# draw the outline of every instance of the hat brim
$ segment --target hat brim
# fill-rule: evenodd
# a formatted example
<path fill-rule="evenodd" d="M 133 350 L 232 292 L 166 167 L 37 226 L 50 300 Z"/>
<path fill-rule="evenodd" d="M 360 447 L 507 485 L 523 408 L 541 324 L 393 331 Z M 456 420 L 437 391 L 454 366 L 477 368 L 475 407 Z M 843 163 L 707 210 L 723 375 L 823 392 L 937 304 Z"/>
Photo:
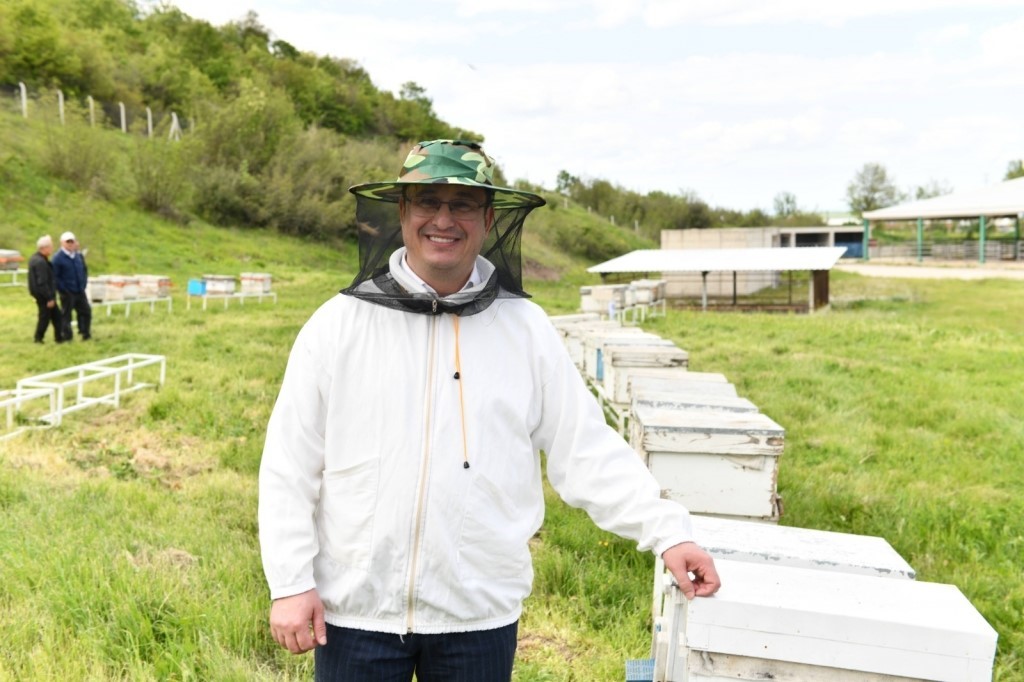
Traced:
<path fill-rule="evenodd" d="M 353 194 L 374 200 L 393 203 L 397 203 L 402 196 L 404 188 L 411 185 L 452 184 L 479 188 L 492 191 L 494 195 L 493 207 L 497 209 L 532 208 L 542 206 L 547 202 L 540 196 L 530 192 L 508 188 L 498 187 L 462 178 L 439 178 L 427 181 L 405 182 L 399 181 L 364 183 L 350 187 L 349 191 Z"/>

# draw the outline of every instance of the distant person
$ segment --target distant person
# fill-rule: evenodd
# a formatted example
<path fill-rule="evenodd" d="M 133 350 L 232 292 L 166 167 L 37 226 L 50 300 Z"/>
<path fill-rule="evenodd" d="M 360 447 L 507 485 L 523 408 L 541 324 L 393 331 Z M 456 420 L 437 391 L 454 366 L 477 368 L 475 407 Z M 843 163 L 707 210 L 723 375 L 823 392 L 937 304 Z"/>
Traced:
<path fill-rule="evenodd" d="M 71 326 L 71 316 L 74 311 L 79 334 L 82 340 L 89 340 L 91 336 L 91 308 L 86 291 L 88 280 L 88 268 L 75 236 L 72 232 L 68 231 L 61 235 L 61 248 L 53 257 L 52 262 L 62 313 L 62 341 L 71 341 L 73 337 Z"/>
<path fill-rule="evenodd" d="M 271 599 L 270 626 L 274 639 L 294 654 L 314 649 L 317 681 L 389 680 L 506 682 L 511 678 L 519 618 L 533 578 L 529 544 L 544 517 L 541 450 L 547 454 L 547 478 L 566 503 L 585 510 L 599 527 L 636 541 L 640 549 L 659 553 L 687 597 L 712 595 L 721 585 L 712 558 L 694 543 L 687 510 L 660 496 L 660 487 L 629 445 L 606 422 L 543 309 L 528 301 L 521 282 L 520 236 L 527 213 L 546 202 L 537 194 L 493 185 L 494 161 L 474 142 L 439 140 L 414 145 L 396 181 L 354 185 L 360 238 L 360 271 L 351 285 L 319 308 L 298 334 L 268 426 L 259 479 L 259 535 Z"/>
<path fill-rule="evenodd" d="M 61 312 L 56 300 L 56 283 L 53 268 L 49 259 L 53 249 L 53 242 L 48 234 L 37 239 L 37 251 L 30 257 L 28 265 L 28 287 L 30 295 L 34 298 L 37 304 L 38 314 L 34 337 L 35 343 L 42 344 L 48 327 L 52 324 L 56 343 L 61 343 L 63 339 Z"/>

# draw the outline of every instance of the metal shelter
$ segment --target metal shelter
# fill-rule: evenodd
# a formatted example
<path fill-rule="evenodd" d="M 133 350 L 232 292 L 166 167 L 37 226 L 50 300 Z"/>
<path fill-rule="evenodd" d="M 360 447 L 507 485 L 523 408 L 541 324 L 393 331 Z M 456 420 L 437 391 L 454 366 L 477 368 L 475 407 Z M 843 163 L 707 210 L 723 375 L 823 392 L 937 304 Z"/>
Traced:
<path fill-rule="evenodd" d="M 845 251 L 845 247 L 803 247 L 798 248 L 681 249 L 637 250 L 588 268 L 588 272 L 599 274 L 604 278 L 611 274 L 646 273 L 659 273 L 663 275 L 700 273 L 702 280 L 702 309 L 707 310 L 707 275 L 712 272 L 732 272 L 735 298 L 735 277 L 737 272 L 766 272 L 811 271 L 808 301 L 808 312 L 828 305 L 828 273 Z"/>
<path fill-rule="evenodd" d="M 864 247 L 865 260 L 869 258 L 869 247 L 870 226 L 872 222 L 917 220 L 918 255 L 920 259 L 924 220 L 945 219 L 979 219 L 979 262 L 985 263 L 986 228 L 989 220 L 1000 218 L 1012 218 L 1015 222 L 1015 240 L 1020 241 L 1020 219 L 1024 212 L 1024 177 L 1002 181 L 997 184 L 907 203 L 864 213 Z"/>

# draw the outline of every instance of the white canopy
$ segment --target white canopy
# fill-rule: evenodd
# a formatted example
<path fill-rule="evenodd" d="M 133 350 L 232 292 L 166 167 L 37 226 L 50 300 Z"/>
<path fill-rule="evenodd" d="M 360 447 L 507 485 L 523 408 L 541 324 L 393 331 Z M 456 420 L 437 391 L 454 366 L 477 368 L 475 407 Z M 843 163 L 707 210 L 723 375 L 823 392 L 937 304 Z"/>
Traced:
<path fill-rule="evenodd" d="M 790 247 L 784 248 L 683 249 L 669 250 L 637 250 L 588 268 L 588 272 L 600 274 L 619 273 L 641 273 L 656 272 L 664 274 L 677 273 L 783 271 L 830 270 L 845 251 L 845 247 Z"/>
<path fill-rule="evenodd" d="M 956 218 L 1001 217 L 1016 217 L 1024 214 L 1024 176 L 985 187 L 957 192 L 933 198 L 915 201 L 864 213 L 863 217 L 871 221 Z"/>

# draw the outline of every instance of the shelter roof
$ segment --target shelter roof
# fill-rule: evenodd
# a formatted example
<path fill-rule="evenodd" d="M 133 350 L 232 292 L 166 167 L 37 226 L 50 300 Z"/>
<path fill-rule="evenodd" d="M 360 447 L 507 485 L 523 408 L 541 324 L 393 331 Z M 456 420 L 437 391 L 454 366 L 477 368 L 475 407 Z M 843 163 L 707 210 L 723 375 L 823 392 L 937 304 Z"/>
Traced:
<path fill-rule="evenodd" d="M 677 249 L 637 250 L 588 268 L 588 272 L 600 274 L 658 272 L 663 274 L 705 272 L 819 270 L 830 270 L 845 251 L 844 247 L 786 247 L 780 248 Z"/>
<path fill-rule="evenodd" d="M 920 218 L 929 219 L 995 217 L 1016 216 L 1024 214 L 1024 176 L 996 184 L 970 190 L 966 190 L 928 199 L 915 201 L 864 213 L 863 217 L 871 221 L 884 220 L 910 220 Z"/>

